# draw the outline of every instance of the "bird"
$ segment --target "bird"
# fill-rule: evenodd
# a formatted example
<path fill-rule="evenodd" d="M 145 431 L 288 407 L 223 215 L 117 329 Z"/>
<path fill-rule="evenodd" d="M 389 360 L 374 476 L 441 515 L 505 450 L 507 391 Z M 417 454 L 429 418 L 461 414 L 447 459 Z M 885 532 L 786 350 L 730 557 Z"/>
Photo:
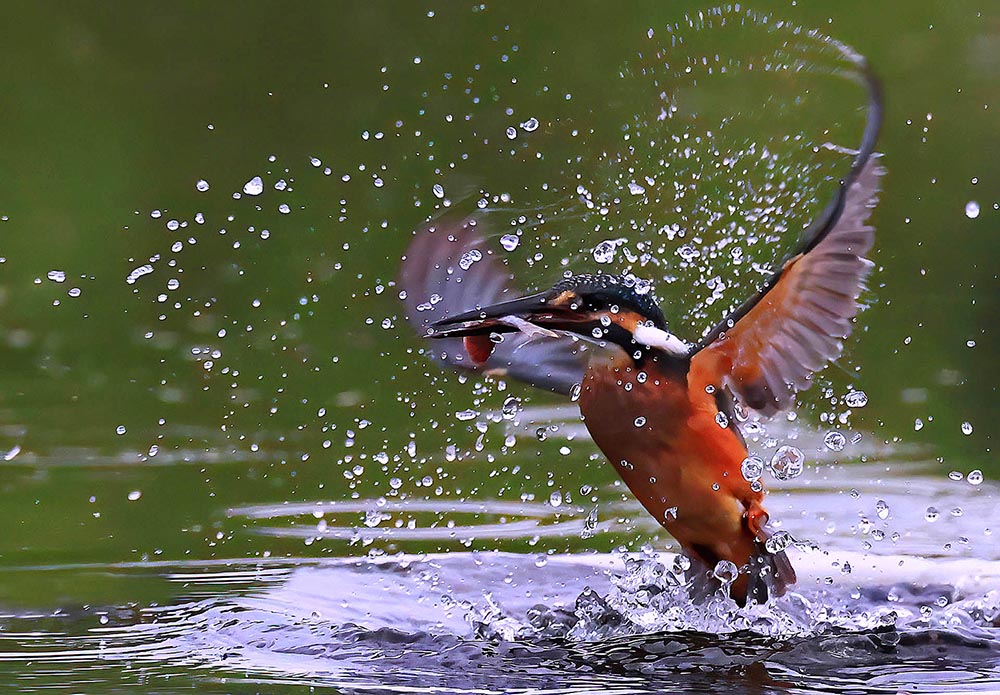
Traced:
<path fill-rule="evenodd" d="M 859 149 L 824 210 L 801 233 L 797 245 L 756 292 L 696 341 L 689 343 L 672 332 L 647 282 L 611 273 L 573 273 L 540 292 L 518 297 L 514 279 L 488 244 L 476 214 L 447 213 L 417 231 L 404 256 L 399 278 L 409 321 L 433 343 L 430 353 L 445 365 L 518 381 L 573 397 L 593 440 L 642 506 L 675 538 L 692 564 L 692 572 L 711 583 L 722 562 L 733 563 L 725 589 L 740 606 L 783 595 L 797 578 L 782 543 L 776 543 L 763 502 L 765 491 L 740 472 L 749 452 L 736 415 L 737 402 L 767 417 L 794 406 L 796 393 L 809 387 L 815 373 L 840 355 L 859 308 L 858 299 L 874 264 L 866 257 L 874 243 L 874 227 L 868 223 L 884 171 L 874 150 L 882 118 L 882 93 L 878 80 L 863 61 L 858 72 L 868 94 L 867 118 Z"/>

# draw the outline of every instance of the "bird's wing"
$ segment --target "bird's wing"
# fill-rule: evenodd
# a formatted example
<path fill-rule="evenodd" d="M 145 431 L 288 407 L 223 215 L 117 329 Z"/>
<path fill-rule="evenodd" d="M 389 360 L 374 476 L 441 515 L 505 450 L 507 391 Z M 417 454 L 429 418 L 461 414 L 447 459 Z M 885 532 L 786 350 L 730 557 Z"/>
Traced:
<path fill-rule="evenodd" d="M 399 278 L 407 320 L 420 335 L 425 334 L 429 325 L 439 319 L 496 303 L 521 294 L 513 288 L 513 278 L 478 230 L 483 221 L 479 216 L 449 213 L 418 229 L 403 258 Z M 536 387 L 568 395 L 582 380 L 586 360 L 584 343 L 569 337 L 537 339 L 519 332 L 507 333 L 483 365 L 475 365 L 466 352 L 461 338 L 437 339 L 428 349 L 429 354 L 442 363 L 453 367 L 521 381 Z"/>
<path fill-rule="evenodd" d="M 882 106 L 879 85 L 865 68 L 862 73 L 869 90 L 868 120 L 860 148 L 845 179 L 822 215 L 805 231 L 800 246 L 756 295 L 719 323 L 692 352 L 689 382 L 693 388 L 724 385 L 733 390 L 746 405 L 767 415 L 792 405 L 795 392 L 809 387 L 812 374 L 840 355 L 843 339 L 851 333 L 852 321 L 858 310 L 857 299 L 874 264 L 864 257 L 874 242 L 874 228 L 867 224 L 870 210 L 875 204 L 883 169 L 871 158 L 881 120 Z"/>

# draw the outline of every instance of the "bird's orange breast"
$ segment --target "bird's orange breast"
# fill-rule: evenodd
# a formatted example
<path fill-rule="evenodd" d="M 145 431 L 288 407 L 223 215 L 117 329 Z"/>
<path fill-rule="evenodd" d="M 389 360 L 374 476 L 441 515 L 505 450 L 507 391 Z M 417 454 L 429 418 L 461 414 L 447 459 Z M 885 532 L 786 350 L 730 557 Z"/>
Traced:
<path fill-rule="evenodd" d="M 618 367 L 613 361 L 593 364 L 585 376 L 579 404 L 592 437 L 641 504 L 689 551 L 700 546 L 713 549 L 714 556 L 725 558 L 745 554 L 747 541 L 743 513 L 750 504 L 761 499 L 761 493 L 752 491 L 739 470 L 747 451 L 738 437 L 716 420 L 715 400 L 707 393 L 690 393 L 685 374 L 663 371 L 651 364 L 646 372 L 630 364 L 630 360 L 621 360 Z"/>

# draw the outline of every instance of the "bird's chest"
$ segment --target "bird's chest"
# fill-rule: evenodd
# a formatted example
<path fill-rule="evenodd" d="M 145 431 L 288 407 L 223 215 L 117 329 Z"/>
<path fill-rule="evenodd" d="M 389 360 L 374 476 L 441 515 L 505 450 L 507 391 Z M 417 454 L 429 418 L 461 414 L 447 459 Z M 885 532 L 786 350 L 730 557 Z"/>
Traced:
<path fill-rule="evenodd" d="M 631 365 L 617 367 L 612 363 L 602 363 L 589 369 L 583 380 L 579 404 L 588 429 L 596 443 L 627 481 L 635 475 L 647 476 L 649 467 L 669 454 L 691 413 L 691 408 L 686 385 L 682 377 L 671 378 L 658 372 L 646 371 Z"/>

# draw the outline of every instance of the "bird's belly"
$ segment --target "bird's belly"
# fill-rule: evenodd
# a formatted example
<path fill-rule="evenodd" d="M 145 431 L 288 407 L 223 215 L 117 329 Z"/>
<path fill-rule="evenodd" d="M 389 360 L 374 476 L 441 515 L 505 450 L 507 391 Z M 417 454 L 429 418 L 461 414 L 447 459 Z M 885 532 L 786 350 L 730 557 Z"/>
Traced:
<path fill-rule="evenodd" d="M 703 412 L 692 403 L 685 384 L 649 377 L 643 382 L 636 380 L 637 374 L 623 370 L 589 371 L 584 381 L 579 403 L 585 422 L 594 440 L 640 503 L 685 547 L 696 545 L 717 545 L 719 539 L 741 534 L 744 501 L 755 496 L 739 472 L 746 451 L 733 433 L 719 426 L 710 413 Z"/>

